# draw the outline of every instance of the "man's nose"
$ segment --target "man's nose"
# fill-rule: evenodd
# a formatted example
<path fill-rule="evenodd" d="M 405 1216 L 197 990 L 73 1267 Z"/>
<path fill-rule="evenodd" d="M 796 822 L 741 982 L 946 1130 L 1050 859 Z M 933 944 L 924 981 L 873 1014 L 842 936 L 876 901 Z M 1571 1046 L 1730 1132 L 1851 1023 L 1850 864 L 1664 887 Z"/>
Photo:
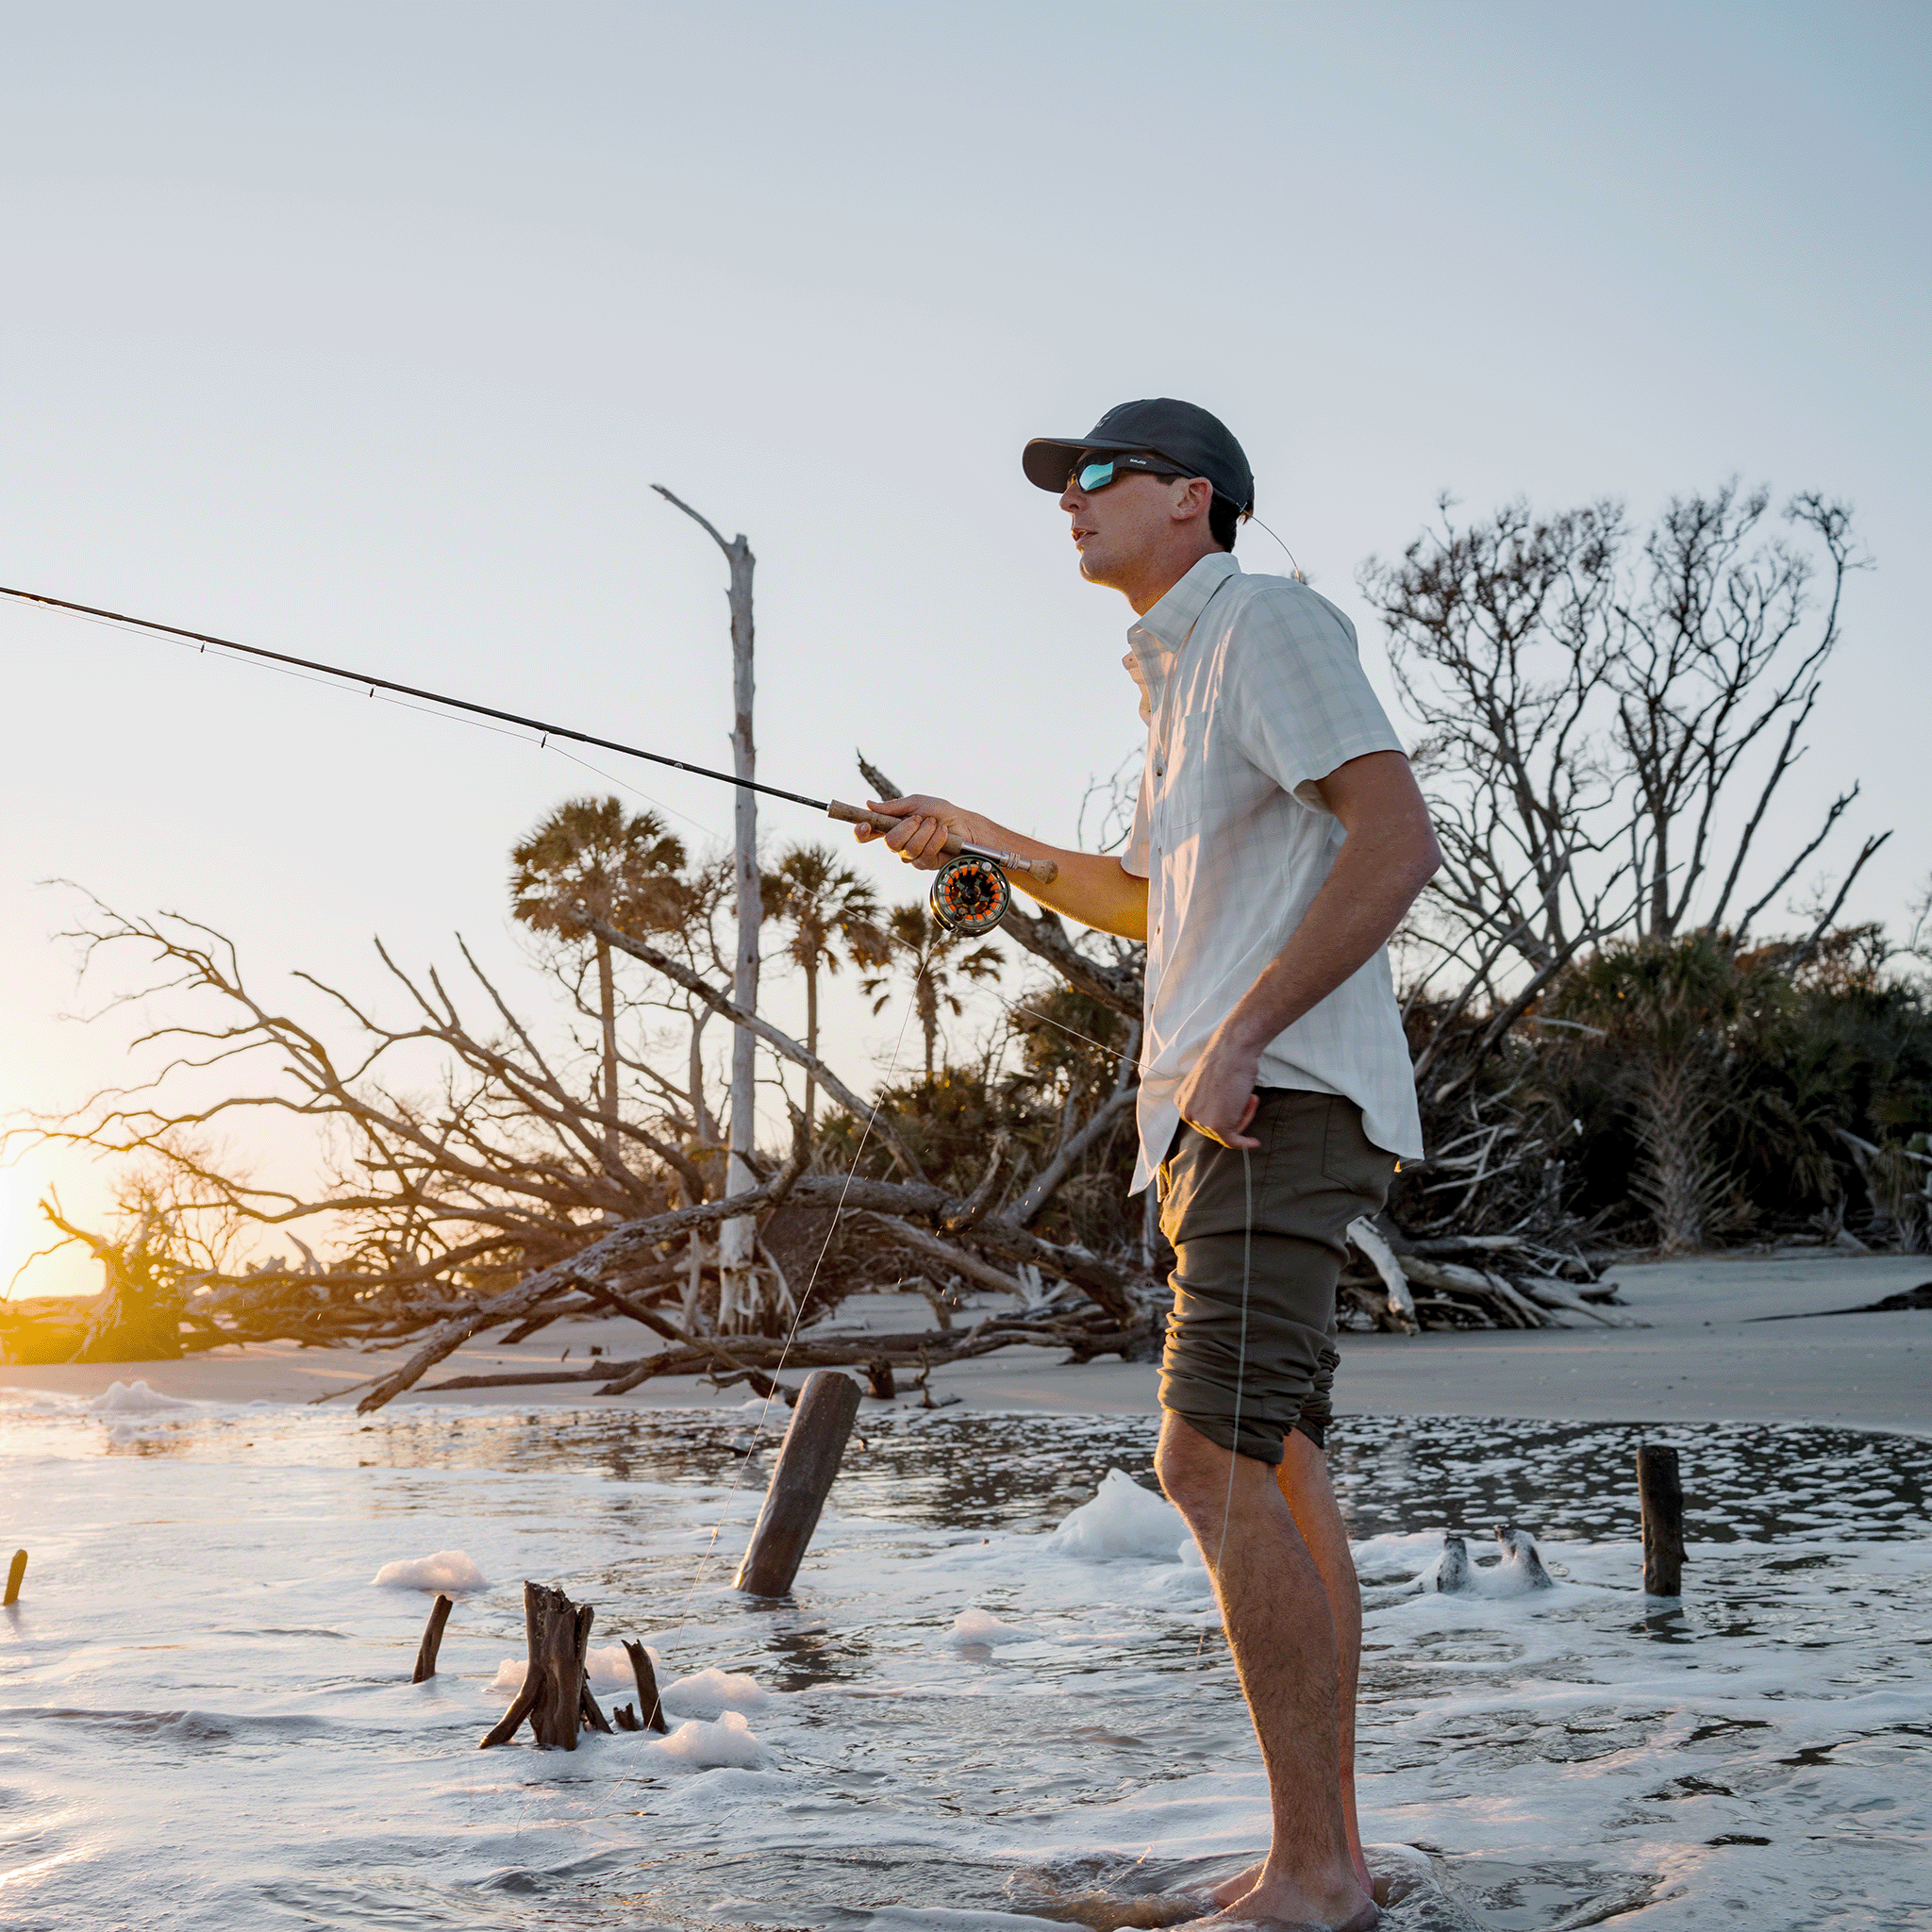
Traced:
<path fill-rule="evenodd" d="M 1082 494 L 1071 485 L 1062 492 L 1058 505 L 1062 510 L 1070 513 L 1077 509 L 1084 500 Z"/>

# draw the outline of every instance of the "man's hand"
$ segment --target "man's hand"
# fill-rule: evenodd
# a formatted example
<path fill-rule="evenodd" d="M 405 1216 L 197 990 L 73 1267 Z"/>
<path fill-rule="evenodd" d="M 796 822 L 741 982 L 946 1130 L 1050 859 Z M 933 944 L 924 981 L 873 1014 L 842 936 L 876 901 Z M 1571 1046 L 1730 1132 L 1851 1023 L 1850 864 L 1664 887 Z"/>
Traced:
<path fill-rule="evenodd" d="M 943 799 L 926 794 L 912 794 L 890 801 L 867 801 L 870 808 L 903 821 L 891 833 L 882 833 L 868 824 L 858 827 L 855 835 L 861 843 L 882 839 L 903 861 L 923 870 L 936 870 L 946 860 L 945 843 L 950 835 L 971 843 L 991 844 L 984 821 Z"/>
<path fill-rule="evenodd" d="M 1261 1143 L 1244 1132 L 1259 1105 L 1255 1091 L 1260 1047 L 1247 1047 L 1228 1038 L 1226 1026 L 1219 1029 L 1179 1090 L 1177 1104 L 1182 1121 L 1225 1147 L 1256 1149 Z"/>
<path fill-rule="evenodd" d="M 871 808 L 901 821 L 891 832 L 882 833 L 868 824 L 854 828 L 859 843 L 882 840 L 900 859 L 922 870 L 936 870 L 946 861 L 945 843 L 950 835 L 969 843 L 1026 858 L 1052 859 L 1058 872 L 1053 883 L 1044 885 L 1036 874 L 1015 871 L 1010 883 L 1054 912 L 1064 914 L 1091 927 L 1140 941 L 1146 938 L 1146 880 L 1124 871 L 1118 858 L 1054 847 L 932 794 L 913 794 L 887 802 L 871 801 Z"/>

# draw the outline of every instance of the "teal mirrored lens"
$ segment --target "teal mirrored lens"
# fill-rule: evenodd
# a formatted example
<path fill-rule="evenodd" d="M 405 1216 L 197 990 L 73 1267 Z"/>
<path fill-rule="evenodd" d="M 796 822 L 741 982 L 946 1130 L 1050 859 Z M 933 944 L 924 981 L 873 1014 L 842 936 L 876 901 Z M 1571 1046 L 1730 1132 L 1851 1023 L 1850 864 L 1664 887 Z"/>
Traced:
<path fill-rule="evenodd" d="M 1114 480 L 1117 466 L 1113 458 L 1082 465 L 1077 474 L 1077 485 L 1084 491 L 1092 491 L 1104 487 Z"/>

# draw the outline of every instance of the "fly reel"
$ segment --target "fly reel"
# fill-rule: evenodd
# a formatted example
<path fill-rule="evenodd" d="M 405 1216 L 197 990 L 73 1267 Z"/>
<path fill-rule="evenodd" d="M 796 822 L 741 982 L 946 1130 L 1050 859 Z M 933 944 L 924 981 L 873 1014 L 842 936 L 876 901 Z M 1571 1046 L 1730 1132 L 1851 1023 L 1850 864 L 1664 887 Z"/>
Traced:
<path fill-rule="evenodd" d="M 938 870 L 929 895 L 929 908 L 936 922 L 944 929 L 969 937 L 991 931 L 1002 922 L 1011 905 L 1010 888 L 1004 870 L 990 858 L 960 853 Z"/>

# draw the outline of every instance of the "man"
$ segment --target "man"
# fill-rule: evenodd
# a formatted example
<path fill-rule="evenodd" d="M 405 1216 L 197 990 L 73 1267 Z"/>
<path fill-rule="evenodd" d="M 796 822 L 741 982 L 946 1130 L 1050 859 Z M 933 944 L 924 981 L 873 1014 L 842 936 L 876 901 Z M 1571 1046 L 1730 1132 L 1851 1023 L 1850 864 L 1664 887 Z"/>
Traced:
<path fill-rule="evenodd" d="M 1120 405 L 1083 440 L 1034 440 L 1022 458 L 1028 480 L 1059 493 L 1086 579 L 1122 591 L 1134 610 L 1126 666 L 1140 688 L 1149 740 L 1133 831 L 1119 859 L 1048 847 L 941 798 L 917 794 L 879 806 L 904 822 L 885 839 L 910 864 L 937 867 L 947 835 L 1058 862 L 1054 886 L 1015 875 L 1033 897 L 1088 925 L 1148 943 L 1136 1190 L 1159 1175 L 1162 1224 L 1178 1258 L 1161 1384 L 1160 1483 L 1188 1522 L 1211 1574 L 1269 1777 L 1274 1833 L 1267 1859 L 1216 1893 L 1223 1919 L 1362 1931 L 1376 1922 L 1354 1810 L 1353 1741 L 1361 1602 L 1324 1456 L 1334 1368 L 1336 1287 L 1349 1221 L 1381 1207 L 1397 1157 L 1422 1154 L 1414 1091 L 1385 944 L 1441 858 L 1402 745 L 1361 673 L 1350 622 L 1298 579 L 1243 575 L 1231 554 L 1238 522 L 1253 509 L 1253 475 L 1235 437 L 1205 409 L 1165 398 Z"/>

